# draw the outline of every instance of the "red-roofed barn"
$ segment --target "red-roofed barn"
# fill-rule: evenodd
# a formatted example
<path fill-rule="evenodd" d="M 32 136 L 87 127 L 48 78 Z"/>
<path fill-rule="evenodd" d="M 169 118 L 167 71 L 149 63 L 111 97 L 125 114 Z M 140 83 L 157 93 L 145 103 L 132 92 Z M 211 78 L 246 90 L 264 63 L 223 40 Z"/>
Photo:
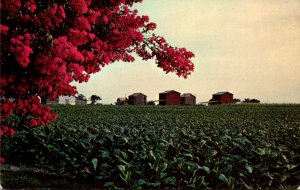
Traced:
<path fill-rule="evenodd" d="M 233 94 L 229 92 L 216 92 L 218 93 L 214 93 L 212 98 L 213 99 L 209 100 L 209 105 L 227 104 L 232 104 L 233 102 Z"/>
<path fill-rule="evenodd" d="M 128 98 L 128 103 L 131 105 L 146 105 L 147 97 L 147 96 L 141 93 L 135 93 L 131 95 Z"/>
<path fill-rule="evenodd" d="M 185 93 L 181 95 L 181 105 L 195 105 L 196 103 L 196 98 L 193 94 L 189 93 Z"/>
<path fill-rule="evenodd" d="M 180 93 L 174 90 L 168 90 L 170 91 L 166 91 L 159 94 L 159 105 L 180 105 Z"/>

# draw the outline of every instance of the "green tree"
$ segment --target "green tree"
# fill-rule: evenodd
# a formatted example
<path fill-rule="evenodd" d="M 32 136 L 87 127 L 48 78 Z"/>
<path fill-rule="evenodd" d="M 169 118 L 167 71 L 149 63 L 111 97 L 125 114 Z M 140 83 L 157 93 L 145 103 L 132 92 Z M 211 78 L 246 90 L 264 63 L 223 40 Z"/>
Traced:
<path fill-rule="evenodd" d="M 241 102 L 241 100 L 237 98 L 234 98 L 233 100 L 233 104 L 234 102 L 235 104 Z"/>
<path fill-rule="evenodd" d="M 90 98 L 91 104 L 95 104 L 97 101 L 102 100 L 100 96 L 96 95 L 92 95 Z"/>

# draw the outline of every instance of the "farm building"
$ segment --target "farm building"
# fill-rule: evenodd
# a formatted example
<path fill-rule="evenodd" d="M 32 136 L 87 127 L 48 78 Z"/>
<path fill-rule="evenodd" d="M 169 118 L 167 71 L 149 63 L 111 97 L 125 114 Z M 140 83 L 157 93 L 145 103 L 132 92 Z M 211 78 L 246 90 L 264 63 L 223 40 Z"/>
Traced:
<path fill-rule="evenodd" d="M 74 105 L 85 105 L 87 104 L 87 100 L 84 100 L 79 98 L 75 96 L 60 96 L 60 97 L 55 99 L 49 100 L 47 100 L 47 104 L 57 104 Z"/>
<path fill-rule="evenodd" d="M 196 103 L 196 98 L 193 94 L 189 93 L 185 93 L 181 95 L 180 98 L 180 104 L 183 105 L 195 105 Z"/>
<path fill-rule="evenodd" d="M 229 92 L 216 92 L 218 93 L 214 93 L 212 98 L 213 99 L 209 100 L 209 105 L 227 104 L 232 104 L 233 102 L 233 94 Z"/>
<path fill-rule="evenodd" d="M 131 105 L 146 105 L 147 100 L 147 96 L 141 93 L 135 93 L 129 96 L 128 97 L 128 103 Z"/>
<path fill-rule="evenodd" d="M 168 91 L 164 91 L 166 92 L 159 93 L 159 105 L 180 105 L 180 93 L 174 90 L 170 90 Z"/>
<path fill-rule="evenodd" d="M 56 99 L 48 99 L 46 100 L 46 104 L 59 104 L 59 98 L 54 98 Z"/>
<path fill-rule="evenodd" d="M 128 103 L 128 98 L 126 97 L 119 97 L 116 102 L 115 104 L 118 105 L 127 105 Z"/>

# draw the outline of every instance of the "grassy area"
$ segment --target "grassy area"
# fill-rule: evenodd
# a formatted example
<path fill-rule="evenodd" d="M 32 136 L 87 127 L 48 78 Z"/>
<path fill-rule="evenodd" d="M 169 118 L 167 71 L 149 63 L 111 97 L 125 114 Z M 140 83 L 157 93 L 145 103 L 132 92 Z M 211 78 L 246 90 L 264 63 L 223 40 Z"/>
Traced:
<path fill-rule="evenodd" d="M 43 128 L 31 129 L 24 128 L 8 141 L 4 147 L 3 156 L 7 158 L 9 164 L 38 168 L 51 174 L 48 181 L 55 181 L 59 183 L 46 186 L 62 187 L 75 181 L 81 180 L 85 183 L 110 188 L 195 188 L 256 188 L 286 188 L 300 185 L 300 105 L 248 105 L 214 106 L 205 107 L 197 106 L 89 106 L 54 106 L 53 111 L 59 114 L 59 119 Z M 36 176 L 18 173 L 19 178 L 24 177 L 33 183 L 14 187 L 40 187 L 35 181 Z M 6 180 L 14 188 L 13 178 L 9 173 L 3 172 L 1 177 L 4 185 Z"/>

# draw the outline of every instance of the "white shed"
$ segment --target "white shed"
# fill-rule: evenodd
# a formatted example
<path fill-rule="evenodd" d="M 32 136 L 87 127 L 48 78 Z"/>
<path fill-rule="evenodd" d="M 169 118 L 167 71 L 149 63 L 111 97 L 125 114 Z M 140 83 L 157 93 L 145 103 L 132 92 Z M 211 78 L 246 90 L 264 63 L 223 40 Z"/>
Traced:
<path fill-rule="evenodd" d="M 75 96 L 60 96 L 58 100 L 58 104 L 74 105 L 86 105 L 87 103 L 87 101 L 85 100 L 83 100 Z"/>
<path fill-rule="evenodd" d="M 76 97 L 74 96 L 60 96 L 59 99 L 58 103 L 61 104 L 77 105 L 76 104 Z"/>

